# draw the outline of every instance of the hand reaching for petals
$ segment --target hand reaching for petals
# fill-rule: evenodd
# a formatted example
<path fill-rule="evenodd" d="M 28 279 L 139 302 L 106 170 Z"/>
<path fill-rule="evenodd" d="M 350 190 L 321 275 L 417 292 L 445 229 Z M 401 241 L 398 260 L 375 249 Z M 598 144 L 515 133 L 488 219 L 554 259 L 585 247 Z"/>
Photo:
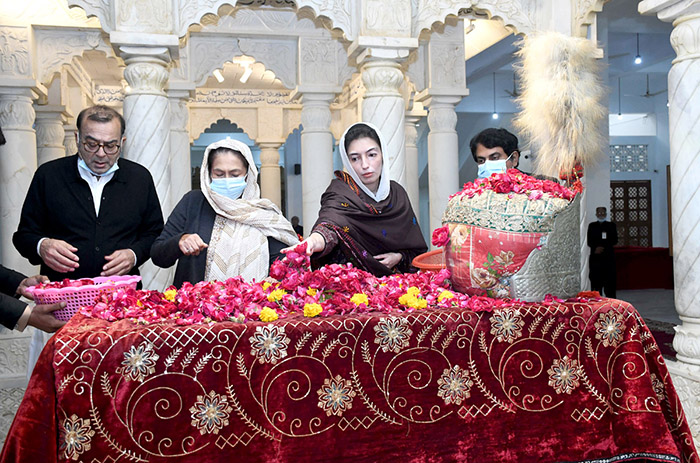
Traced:
<path fill-rule="evenodd" d="M 325 247 L 325 240 L 322 235 L 316 232 L 312 232 L 310 236 L 303 241 L 302 241 L 301 245 L 306 244 L 306 254 L 310 256 L 311 255 L 316 252 L 321 252 Z M 286 254 L 294 250 L 299 245 L 295 245 L 282 249 L 281 252 Z"/>

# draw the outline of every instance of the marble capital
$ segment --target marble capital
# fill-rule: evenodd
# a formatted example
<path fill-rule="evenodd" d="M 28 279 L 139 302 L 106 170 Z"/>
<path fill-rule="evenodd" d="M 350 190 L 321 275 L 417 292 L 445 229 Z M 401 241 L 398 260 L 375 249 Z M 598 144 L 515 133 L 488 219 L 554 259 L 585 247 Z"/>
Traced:
<path fill-rule="evenodd" d="M 656 14 L 661 21 L 672 22 L 682 17 L 700 14 L 700 0 L 643 0 L 638 5 L 639 14 L 646 15 Z"/>
<path fill-rule="evenodd" d="M 375 60 L 391 60 L 399 62 L 405 60 L 413 50 L 417 49 L 419 44 L 417 38 L 399 37 L 385 37 L 361 36 L 352 42 L 347 51 L 349 56 L 353 57 L 357 63 Z"/>
<path fill-rule="evenodd" d="M 675 64 L 685 60 L 697 60 L 700 56 L 700 14 L 685 16 L 681 17 L 674 21 L 674 28 L 671 33 L 670 42 L 677 56 L 672 63 Z"/>
<path fill-rule="evenodd" d="M 66 153 L 64 143 L 65 134 L 64 125 L 68 115 L 63 106 L 47 106 L 35 106 L 36 118 L 37 158 L 37 164 L 40 165 L 50 160 L 64 157 Z"/>
<path fill-rule="evenodd" d="M 314 132 L 328 132 L 330 135 L 330 126 L 332 118 L 330 108 L 330 104 L 335 95 L 332 94 L 304 93 L 302 100 L 301 122 L 303 127 L 303 131 L 307 133 Z"/>

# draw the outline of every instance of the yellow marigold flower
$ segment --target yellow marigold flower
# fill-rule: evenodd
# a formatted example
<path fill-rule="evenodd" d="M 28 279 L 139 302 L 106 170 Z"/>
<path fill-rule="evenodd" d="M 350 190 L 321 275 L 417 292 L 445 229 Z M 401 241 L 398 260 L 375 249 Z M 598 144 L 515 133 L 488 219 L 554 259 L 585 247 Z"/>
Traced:
<path fill-rule="evenodd" d="M 407 289 L 407 294 L 417 297 L 420 295 L 420 291 L 419 288 L 415 287 L 412 286 Z"/>
<path fill-rule="evenodd" d="M 416 305 L 414 305 L 415 308 L 420 309 L 425 309 L 427 306 L 427 302 L 425 299 L 419 298 L 421 299 L 416 299 Z"/>
<path fill-rule="evenodd" d="M 177 291 L 176 289 L 172 289 L 165 291 L 163 294 L 166 300 L 171 301 L 169 302 L 174 302 L 176 297 Z"/>
<path fill-rule="evenodd" d="M 263 308 L 259 315 L 260 320 L 264 322 L 271 322 L 276 320 L 280 317 L 279 316 L 275 310 L 271 308 L 267 307 Z"/>
<path fill-rule="evenodd" d="M 355 293 L 351 298 L 351 302 L 352 302 L 358 306 L 364 303 L 364 304 L 368 304 L 368 297 L 366 294 L 362 293 Z"/>
<path fill-rule="evenodd" d="M 304 315 L 305 317 L 309 317 L 310 318 L 315 317 L 320 314 L 323 310 L 321 305 L 320 304 L 312 303 L 308 303 L 306 304 L 305 304 L 303 309 Z"/>
<path fill-rule="evenodd" d="M 306 292 L 308 296 L 315 296 L 317 294 L 318 290 L 315 288 L 308 288 Z"/>
<path fill-rule="evenodd" d="M 438 302 L 441 302 L 446 299 L 451 299 L 455 297 L 453 293 L 447 290 L 443 290 L 438 297 Z"/>
<path fill-rule="evenodd" d="M 399 303 L 406 306 L 410 306 L 411 304 L 412 299 L 415 299 L 415 297 L 407 293 L 399 297 Z"/>
<path fill-rule="evenodd" d="M 281 300 L 286 293 L 286 291 L 282 289 L 277 289 L 268 294 L 267 298 L 269 302 L 275 302 Z"/>
<path fill-rule="evenodd" d="M 136 305 L 139 307 L 143 307 L 143 303 L 139 300 L 137 300 Z"/>
<path fill-rule="evenodd" d="M 262 289 L 265 290 L 267 290 L 271 285 L 271 283 L 266 281 L 262 284 Z"/>

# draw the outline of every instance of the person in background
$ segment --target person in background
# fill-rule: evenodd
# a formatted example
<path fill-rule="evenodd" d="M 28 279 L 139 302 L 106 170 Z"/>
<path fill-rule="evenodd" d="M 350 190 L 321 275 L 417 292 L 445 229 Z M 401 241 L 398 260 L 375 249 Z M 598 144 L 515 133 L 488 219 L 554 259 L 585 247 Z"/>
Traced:
<path fill-rule="evenodd" d="M 250 149 L 246 144 L 236 140 L 227 139 L 210 144 L 205 151 L 200 172 L 201 190 L 190 191 L 179 202 L 169 217 L 161 234 L 155 241 L 151 249 L 152 260 L 156 265 L 166 268 L 177 263 L 173 285 L 179 287 L 184 282 L 196 283 L 200 281 L 224 280 L 239 275 L 249 281 L 253 279 L 262 280 L 268 276 L 270 264 L 281 256 L 280 251 L 283 247 L 298 244 L 298 238 L 291 224 L 285 219 L 276 205 L 267 199 L 260 198 L 260 191 L 257 182 L 258 172 Z"/>
<path fill-rule="evenodd" d="M 473 157 L 478 166 L 478 178 L 488 177 L 494 173 L 504 172 L 508 169 L 517 169 L 519 164 L 520 152 L 518 148 L 518 140 L 516 136 L 505 129 L 499 128 L 489 128 L 482 131 L 472 138 L 470 142 L 470 149 Z"/>
<path fill-rule="evenodd" d="M 339 148 L 345 172 L 335 171 L 335 178 L 322 196 L 319 216 L 310 235 L 305 241 L 314 268 L 325 264 L 351 262 L 356 267 L 380 276 L 415 270 L 411 263 L 414 257 L 426 251 L 427 247 L 405 190 L 396 182 L 390 181 L 388 165 L 384 160 L 382 140 L 378 130 L 370 123 L 356 123 L 348 128 L 340 141 Z"/>
<path fill-rule="evenodd" d="M 66 306 L 66 302 L 30 306 L 16 298 L 21 295 L 33 300 L 33 296 L 26 289 L 49 280 L 46 276 L 40 275 L 29 277 L 0 265 L 0 324 L 8 328 L 23 331 L 29 325 L 49 333 L 54 332 L 66 323 L 55 318 L 52 313 Z"/>
<path fill-rule="evenodd" d="M 19 226 L 13 237 L 13 242 L 19 253 L 35 265 L 41 264 L 41 273 L 54 280 L 87 278 L 138 273 L 137 267 L 148 260 L 151 245 L 162 229 L 163 223 L 160 205 L 151 175 L 145 167 L 120 157 L 124 141 L 125 120 L 118 112 L 106 106 L 93 106 L 80 112 L 77 119 L 78 132 L 77 136 L 78 154 L 44 163 L 35 172 L 22 208 Z"/>
<path fill-rule="evenodd" d="M 602 296 L 604 291 L 606 297 L 612 298 L 616 298 L 616 271 L 614 250 L 613 247 L 618 241 L 617 229 L 615 224 L 606 220 L 607 216 L 607 211 L 605 207 L 598 207 L 596 210 L 597 221 L 590 223 L 587 232 L 587 241 L 591 251 L 589 261 L 589 277 L 591 284 L 591 290 L 599 292 Z"/>
<path fill-rule="evenodd" d="M 299 236 L 303 236 L 303 228 L 299 223 L 299 219 L 296 215 L 291 218 L 291 223 L 293 228 L 295 231 Z"/>

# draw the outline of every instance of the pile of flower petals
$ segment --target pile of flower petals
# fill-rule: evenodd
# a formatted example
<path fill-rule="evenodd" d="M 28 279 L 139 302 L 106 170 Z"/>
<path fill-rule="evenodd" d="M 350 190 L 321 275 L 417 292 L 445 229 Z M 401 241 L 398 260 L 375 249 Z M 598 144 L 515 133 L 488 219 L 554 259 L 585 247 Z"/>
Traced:
<path fill-rule="evenodd" d="M 230 320 L 241 322 L 255 320 L 272 321 L 293 313 L 298 313 L 308 317 L 373 312 L 413 311 L 428 308 L 444 308 L 457 307 L 480 311 L 511 305 L 513 301 L 463 294 L 450 290 L 449 270 L 408 274 L 397 274 L 380 278 L 347 264 L 332 264 L 313 271 L 309 269 L 309 260 L 303 243 L 271 266 L 270 274 L 277 282 L 247 282 L 238 276 L 221 282 L 184 283 L 179 290 L 171 286 L 164 292 L 128 289 L 120 289 L 100 296 L 94 306 L 83 308 L 80 312 L 87 316 L 112 321 L 128 318 L 141 323 L 155 323 L 170 320 L 182 325 Z"/>
<path fill-rule="evenodd" d="M 73 287 L 79 287 L 91 285 L 95 285 L 95 282 L 91 279 L 87 278 L 77 279 L 78 280 L 65 279 L 58 281 L 43 282 L 36 285 L 34 289 L 59 289 Z"/>
<path fill-rule="evenodd" d="M 580 192 L 580 182 L 572 188 L 569 188 L 551 180 L 546 180 L 538 179 L 523 173 L 516 169 L 510 169 L 505 172 L 492 174 L 489 178 L 478 178 L 471 182 L 465 183 L 462 190 L 450 196 L 451 199 L 456 196 L 465 196 L 470 198 L 475 195 L 479 195 L 488 190 L 492 190 L 498 193 L 510 193 L 527 195 L 529 200 L 536 200 L 544 197 L 557 198 L 572 200 L 576 194 Z"/>

